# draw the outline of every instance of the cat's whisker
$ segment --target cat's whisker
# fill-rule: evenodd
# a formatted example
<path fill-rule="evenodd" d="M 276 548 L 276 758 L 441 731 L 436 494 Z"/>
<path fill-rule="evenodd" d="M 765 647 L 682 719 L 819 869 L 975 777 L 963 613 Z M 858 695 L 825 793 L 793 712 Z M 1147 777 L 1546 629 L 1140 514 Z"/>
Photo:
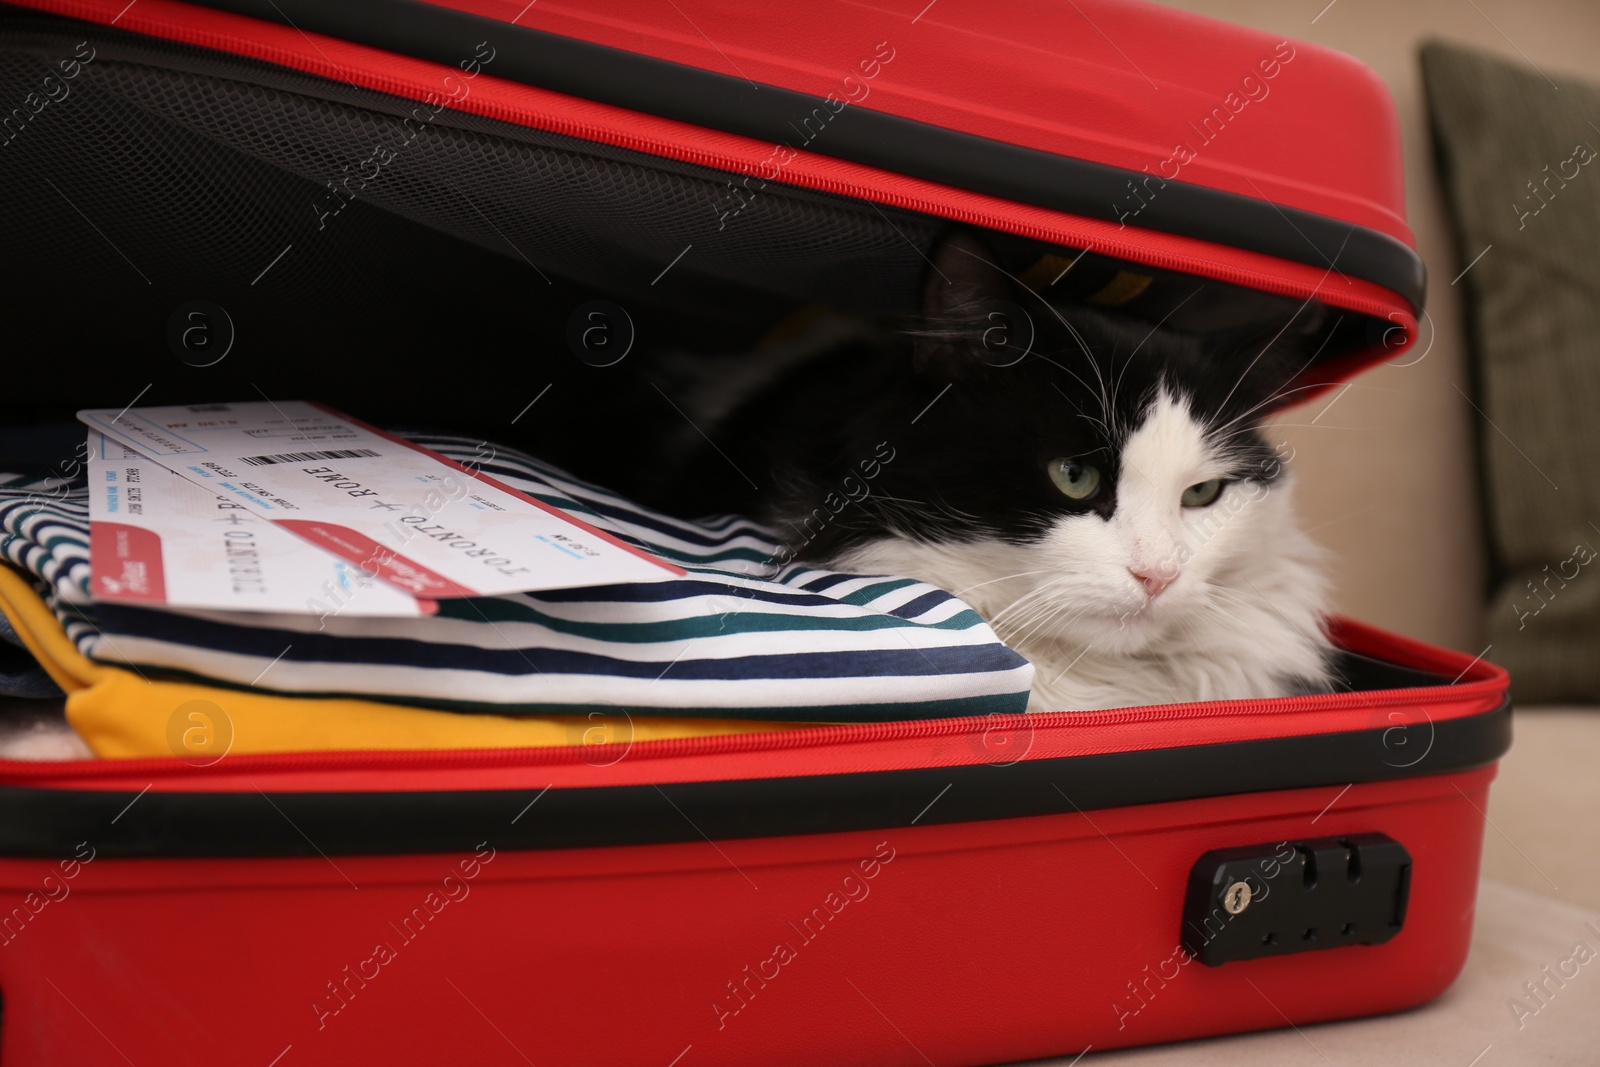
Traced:
<path fill-rule="evenodd" d="M 1100 383 L 1100 395 L 1103 413 L 1109 416 L 1112 410 L 1106 393 L 1104 380 L 1090 348 L 1079 332 L 1055 306 L 1037 291 L 1017 277 L 988 259 L 966 248 L 958 248 L 960 252 L 978 259 L 1007 278 L 1016 286 L 1029 294 L 1051 314 L 1071 335 L 1085 355 L 1089 357 L 1090 365 Z"/>
<path fill-rule="evenodd" d="M 933 502 L 912 500 L 879 493 L 862 498 L 863 500 L 874 499 L 906 507 L 914 507 L 942 512 L 952 517 L 969 520 L 978 520 L 982 517 L 958 508 L 942 499 Z"/>
<path fill-rule="evenodd" d="M 1083 340 L 1069 324 L 1068 329 L 1079 342 L 1080 347 L 1096 377 L 1100 387 L 1093 387 L 1080 376 L 1063 363 L 1042 352 L 1034 353 L 1035 357 L 1066 373 L 1082 386 L 1086 394 L 1096 397 L 1101 405 L 1102 414 L 1111 417 L 1113 413 L 1098 363 Z M 1104 421 L 1097 420 L 1110 437 L 1111 431 Z"/>
<path fill-rule="evenodd" d="M 1034 611 L 1040 610 L 1056 592 L 1048 587 L 1041 587 L 1033 590 L 1018 598 L 996 613 L 990 620 L 992 626 L 1010 626 L 1018 624 L 1020 620 L 1029 618 Z"/>
<path fill-rule="evenodd" d="M 1015 634 L 1009 642 L 1014 648 L 1021 648 L 1027 646 L 1031 637 L 1047 623 L 1049 616 L 1042 616 L 1026 629 Z"/>
<path fill-rule="evenodd" d="M 1114 409 L 1111 403 L 1111 398 L 1107 391 L 1106 381 L 1099 364 L 1092 350 L 1079 331 L 1062 317 L 1062 322 L 1066 327 L 1068 333 L 1077 344 L 1081 352 L 1087 357 L 1090 369 L 1093 371 L 1099 387 L 1099 395 L 1103 413 L 1108 420 L 1114 419 Z"/>
<path fill-rule="evenodd" d="M 1068 610 L 1065 604 L 1055 606 L 1054 610 L 1045 615 L 1027 634 L 1019 638 L 1019 642 L 1025 641 L 1034 634 L 1051 629 L 1055 631 L 1054 636 L 1060 636 L 1067 626 L 1089 610 L 1088 606 L 1080 608 L 1058 626 L 1055 621 Z"/>
<path fill-rule="evenodd" d="M 1315 300 L 1315 296 L 1310 296 L 1301 304 L 1272 338 L 1262 348 L 1246 367 L 1218 407 L 1218 410 L 1226 410 L 1228 404 L 1239 387 L 1259 362 L 1301 315 Z M 1306 370 L 1316 358 L 1315 354 L 1295 373 L 1284 381 L 1291 381 Z M 1335 331 L 1330 331 L 1329 340 Z M 1316 353 L 1320 354 L 1320 345 Z M 1349 238 L 1346 234 L 1346 244 Z M 1328 342 L 1325 338 L 1324 345 Z"/>
<path fill-rule="evenodd" d="M 1045 568 L 1015 573 L 969 585 L 957 590 L 952 590 L 953 594 L 959 597 L 964 595 L 971 590 L 1013 579 L 1051 572 L 1052 568 Z"/>
<path fill-rule="evenodd" d="M 1059 599 L 1062 587 L 1047 583 L 1015 600 L 990 620 L 992 627 L 999 627 L 1011 631 L 1019 630 L 1040 614 L 1050 609 Z"/>
<path fill-rule="evenodd" d="M 1285 387 L 1274 391 L 1265 399 L 1252 406 L 1244 413 L 1224 426 L 1228 426 L 1261 410 L 1270 404 L 1274 404 L 1293 392 L 1298 392 L 1321 387 L 1320 385 L 1311 385 L 1288 388 L 1288 383 L 1297 379 L 1312 365 L 1316 362 L 1325 347 L 1337 332 L 1343 318 L 1342 314 L 1337 318 L 1322 342 L 1307 360 L 1291 375 L 1285 381 Z M 1301 306 L 1291 318 L 1289 323 L 1285 325 L 1284 330 L 1291 324 L 1305 305 Z M 1233 389 L 1219 409 L 1225 411 L 1227 400 L 1231 400 Z M 1268 349 L 1284 331 L 1280 330 L 1279 334 L 1267 345 Z M 1256 364 L 1253 360 L 1251 364 L 1246 370 L 1245 375 Z M 1244 375 L 1238 380 L 1242 382 Z M 1234 389 L 1240 384 L 1236 382 Z M 1259 360 L 1260 354 L 1255 358 Z M 1263 349 L 1263 355 L 1267 349 Z"/>
<path fill-rule="evenodd" d="M 1052 382 L 1052 387 L 1072 404 L 1079 416 L 1094 425 L 1100 428 L 1103 434 L 1107 437 L 1111 437 L 1111 433 L 1109 428 L 1103 420 L 1084 413 L 1065 391 L 1061 390 L 1059 386 Z M 1073 373 L 1074 378 L 1078 377 Z M 1072 374 L 1072 372 L 1068 371 L 1067 373 Z M 1078 379 L 1081 385 L 1081 379 Z"/>
<path fill-rule="evenodd" d="M 1207 609 L 1221 615 L 1236 625 L 1243 626 L 1244 622 L 1240 617 L 1229 611 L 1219 603 L 1212 603 Z M 1204 637 L 1198 631 L 1198 621 L 1191 618 L 1183 620 L 1191 627 L 1195 629 L 1195 635 L 1197 639 Z"/>
<path fill-rule="evenodd" d="M 1253 600 L 1248 598 L 1240 591 L 1220 586 L 1211 586 L 1209 591 L 1215 599 L 1210 607 L 1231 619 L 1237 619 L 1237 617 L 1225 611 L 1217 601 L 1232 603 L 1241 608 L 1256 612 L 1269 611 L 1280 621 L 1294 632 L 1303 636 L 1311 636 L 1307 628 L 1283 615 L 1272 602 L 1256 589 L 1258 599 Z"/>
<path fill-rule="evenodd" d="M 1014 649 L 1021 649 L 1026 647 L 1028 638 L 1038 620 L 1042 619 L 1048 611 L 1052 610 L 1049 606 L 1041 605 L 1038 609 L 1012 624 L 1005 627 L 1002 636 L 1003 642 Z"/>
<path fill-rule="evenodd" d="M 1038 603 L 1033 609 L 1009 624 L 1006 628 L 1012 634 L 1007 643 L 1025 644 L 1027 639 L 1044 627 L 1053 623 L 1070 605 L 1066 601 L 1055 598 Z M 1077 609 L 1067 622 L 1071 621 L 1087 611 L 1090 606 L 1086 605 Z M 1054 598 L 1061 587 L 1049 590 Z"/>
<path fill-rule="evenodd" d="M 1094 394 L 1095 390 L 1080 376 L 1065 365 L 1042 353 L 1035 353 L 1036 357 L 1064 372 L 1081 385 L 1087 394 Z M 1086 414 L 1074 402 L 1074 409 L 1078 411 L 1081 416 L 1091 421 L 1100 427 L 1107 437 L 1112 437 L 1111 429 L 1105 421 Z M 1102 389 L 1098 396 L 1103 414 L 1108 413 L 1108 401 Z M 1068 395 L 1052 382 L 1052 385 L 1064 396 Z M 1072 398 L 1068 397 L 1070 403 Z"/>
<path fill-rule="evenodd" d="M 1111 393 L 1112 410 L 1115 410 L 1115 402 L 1126 374 L 1133 364 L 1134 358 L 1144 346 L 1166 323 L 1170 318 L 1205 287 L 1201 286 L 1195 288 L 1190 294 L 1168 311 L 1156 325 L 1152 327 L 1132 350 L 1123 364 L 1121 371 L 1117 373 L 1113 382 Z"/>
<path fill-rule="evenodd" d="M 1228 421 L 1214 428 L 1212 433 L 1218 433 L 1271 407 L 1294 393 L 1323 388 L 1319 383 L 1300 386 L 1290 387 L 1286 386 L 1272 392 L 1268 396 L 1254 404 Z"/>

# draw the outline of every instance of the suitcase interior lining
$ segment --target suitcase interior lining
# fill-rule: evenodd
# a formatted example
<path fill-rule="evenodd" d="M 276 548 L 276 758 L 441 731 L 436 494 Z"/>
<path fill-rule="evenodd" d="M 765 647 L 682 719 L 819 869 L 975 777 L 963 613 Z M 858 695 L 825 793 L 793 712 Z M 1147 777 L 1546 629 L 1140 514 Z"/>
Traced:
<path fill-rule="evenodd" d="M 379 423 L 434 426 L 505 441 L 594 478 L 610 468 L 620 439 L 635 453 L 640 422 L 616 397 L 648 387 L 637 358 L 606 369 L 580 364 L 566 345 L 569 317 L 580 304 L 600 296 L 626 308 L 642 348 L 729 353 L 745 350 L 797 308 L 819 304 L 857 315 L 906 313 L 944 220 L 772 182 L 754 186 L 735 175 L 442 109 L 408 141 L 401 120 L 419 104 L 249 60 L 9 9 L 0 18 L 0 99 L 21 101 L 87 36 L 96 50 L 57 103 L 0 115 L 11 141 L 0 154 L 0 179 L 24 207 L 0 216 L 0 241 L 25 253 L 3 260 L 16 352 L 0 419 L 11 425 L 61 419 L 80 407 L 143 404 L 309 396 Z M 1054 262 L 1078 261 L 1051 297 L 1101 300 L 1141 275 L 1127 313 L 1189 332 L 1323 320 L 1323 309 L 1293 299 L 993 233 L 992 252 L 1012 274 L 1044 278 Z M 168 348 L 169 319 L 194 299 L 222 306 L 232 323 L 232 349 L 218 364 L 194 368 Z M 1347 312 L 1304 342 L 1325 363 L 1373 345 L 1392 324 Z M 555 386 L 538 419 L 511 421 L 547 383 Z"/>

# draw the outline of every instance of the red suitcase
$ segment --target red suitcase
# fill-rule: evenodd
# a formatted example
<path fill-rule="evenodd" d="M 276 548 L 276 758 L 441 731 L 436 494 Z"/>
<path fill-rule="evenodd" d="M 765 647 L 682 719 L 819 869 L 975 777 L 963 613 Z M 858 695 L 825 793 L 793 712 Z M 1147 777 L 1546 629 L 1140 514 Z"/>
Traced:
<path fill-rule="evenodd" d="M 9 1064 L 196 1063 L 985 1064 L 1393 1011 L 1436 997 L 1457 975 L 1469 942 L 1489 780 L 1511 736 L 1507 676 L 1494 665 L 1337 619 L 1348 692 L 1272 700 L 853 725 L 587 749 L 234 755 L 200 768 L 179 758 L 0 764 L 0 1059 Z M 150 288 L 105 283 L 72 324 L 79 339 L 163 322 L 183 280 L 240 275 L 240 255 L 260 253 L 260 274 L 212 285 L 269 341 L 291 339 L 298 309 L 333 332 L 327 353 L 283 357 L 293 374 L 339 367 L 336 308 L 379 291 L 336 245 L 340 226 L 387 249 L 439 250 L 410 219 L 526 264 L 619 298 L 663 286 L 700 315 L 723 314 L 741 292 L 755 319 L 817 300 L 882 310 L 912 290 L 927 241 L 948 219 L 987 229 L 1013 255 L 1050 271 L 1088 256 L 1089 296 L 1159 310 L 1177 281 L 1208 286 L 1207 314 L 1262 318 L 1314 299 L 1344 315 L 1302 381 L 1304 396 L 1412 345 L 1424 280 L 1405 225 L 1396 121 L 1383 86 L 1348 57 L 1131 0 L 989 4 L 944 0 L 900 13 L 832 1 L 756 13 L 733 3 L 399 2 L 30 0 L 0 14 L 0 66 L 14 88 L 87 41 L 68 90 L 12 114 L 0 176 L 33 210 L 10 218 L 12 292 L 56 311 L 20 328 L 24 343 L 63 329 L 51 275 L 21 277 L 21 252 L 104 279 L 76 256 L 63 219 L 111 218 Z M 58 407 L 153 378 L 179 392 L 219 381 L 132 361 L 98 366 Z M 348 408 L 399 418 L 409 401 L 352 363 L 322 384 L 377 389 Z M 391 341 L 437 317 L 405 315 L 436 282 L 386 304 Z M 271 276 L 283 256 L 323 239 L 330 263 Z M 59 367 L 16 366 L 19 393 L 58 382 Z M 71 174 L 58 199 L 37 179 Z"/>

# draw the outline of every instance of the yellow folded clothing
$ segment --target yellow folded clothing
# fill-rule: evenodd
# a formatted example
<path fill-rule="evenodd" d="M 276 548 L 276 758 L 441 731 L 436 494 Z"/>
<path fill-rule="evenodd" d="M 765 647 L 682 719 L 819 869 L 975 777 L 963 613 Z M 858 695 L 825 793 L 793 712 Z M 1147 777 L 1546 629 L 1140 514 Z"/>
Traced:
<path fill-rule="evenodd" d="M 609 744 L 790 729 L 804 724 L 745 720 L 610 716 L 518 716 L 433 710 L 360 699 L 288 696 L 250 689 L 234 689 L 181 681 L 91 661 L 79 652 L 49 608 L 20 573 L 0 565 L 0 608 L 28 649 L 66 694 L 66 719 L 98 757 L 177 757 L 200 763 L 226 754 L 343 750 L 406 750 L 500 748 Z"/>

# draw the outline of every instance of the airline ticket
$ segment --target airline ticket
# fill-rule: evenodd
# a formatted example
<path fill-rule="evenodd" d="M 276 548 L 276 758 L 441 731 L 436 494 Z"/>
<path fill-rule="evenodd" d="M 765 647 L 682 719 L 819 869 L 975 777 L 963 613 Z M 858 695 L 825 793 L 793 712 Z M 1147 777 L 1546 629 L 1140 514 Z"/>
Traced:
<path fill-rule="evenodd" d="M 683 574 L 682 570 L 482 473 L 320 405 L 303 401 L 255 402 L 79 411 L 81 421 L 194 483 L 417 598 L 438 599 L 659 580 Z"/>
<path fill-rule="evenodd" d="M 91 429 L 89 447 L 91 596 L 97 600 L 189 608 L 325 614 L 335 612 L 356 616 L 416 616 L 432 612 L 433 605 L 363 573 L 356 566 L 285 531 L 236 502 L 177 475 L 117 441 Z"/>

